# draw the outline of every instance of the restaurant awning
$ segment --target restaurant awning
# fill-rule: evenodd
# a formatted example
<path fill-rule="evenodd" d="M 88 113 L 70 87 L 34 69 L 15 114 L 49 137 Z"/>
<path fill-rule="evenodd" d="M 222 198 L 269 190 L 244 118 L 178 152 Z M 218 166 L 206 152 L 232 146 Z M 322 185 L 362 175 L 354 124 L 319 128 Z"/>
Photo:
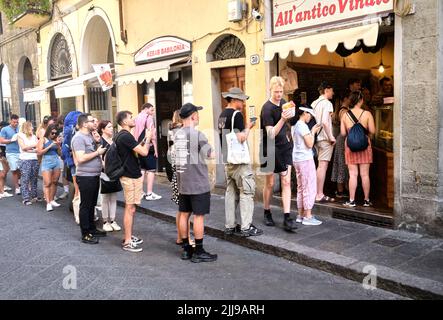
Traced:
<path fill-rule="evenodd" d="M 23 91 L 23 101 L 26 102 L 30 102 L 41 101 L 45 99 L 46 94 L 47 90 L 53 87 L 69 80 L 71 79 L 60 79 L 62 80 L 58 80 L 49 82 L 37 87 L 29 89 Z"/>
<path fill-rule="evenodd" d="M 96 73 L 88 73 L 71 80 L 58 85 L 54 89 L 56 98 L 66 98 L 70 97 L 83 96 L 85 93 L 85 83 L 92 80 L 96 77 Z"/>
<path fill-rule="evenodd" d="M 182 57 L 178 58 L 156 62 L 151 63 L 137 66 L 127 70 L 121 73 L 117 74 L 116 81 L 119 86 L 132 83 L 134 84 L 138 83 L 142 83 L 145 81 L 149 82 L 153 79 L 156 83 L 160 78 L 164 81 L 168 81 L 168 73 L 170 69 L 171 65 L 176 64 L 180 62 L 186 62 L 190 60 L 190 57 Z"/>
<path fill-rule="evenodd" d="M 326 31 L 318 33 L 302 36 L 281 37 L 265 40 L 264 47 L 264 60 L 269 61 L 273 60 L 275 54 L 278 53 L 280 58 L 284 59 L 289 55 L 290 51 L 293 51 L 295 56 L 299 57 L 302 56 L 306 48 L 309 48 L 311 55 L 317 55 L 324 44 L 329 52 L 334 52 L 337 48 L 339 44 L 343 42 L 346 49 L 350 50 L 354 48 L 359 40 L 363 40 L 364 44 L 369 47 L 376 45 L 379 31 L 379 22 L 331 31 Z"/>

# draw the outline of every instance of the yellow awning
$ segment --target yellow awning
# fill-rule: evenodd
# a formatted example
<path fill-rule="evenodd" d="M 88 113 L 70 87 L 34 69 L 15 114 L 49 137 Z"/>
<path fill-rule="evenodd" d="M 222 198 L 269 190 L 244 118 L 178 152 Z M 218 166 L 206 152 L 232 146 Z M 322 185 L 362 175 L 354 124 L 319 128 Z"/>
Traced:
<path fill-rule="evenodd" d="M 173 59 L 150 63 L 149 64 L 139 65 L 124 72 L 117 74 L 116 81 L 119 86 L 132 83 L 134 84 L 138 83 L 142 83 L 145 81 L 150 82 L 152 79 L 156 82 L 160 80 L 160 78 L 164 81 L 168 81 L 168 73 L 170 69 L 171 65 L 181 62 L 189 61 L 191 57 L 182 57 Z"/>
<path fill-rule="evenodd" d="M 324 44 L 329 52 L 334 52 L 337 48 L 339 44 L 343 42 L 346 49 L 350 50 L 354 48 L 359 40 L 363 40 L 364 44 L 369 47 L 376 45 L 379 31 L 379 22 L 332 31 L 329 31 L 291 38 L 283 37 L 276 39 L 271 39 L 265 40 L 264 49 L 264 60 L 269 61 L 273 60 L 275 54 L 278 53 L 280 58 L 284 59 L 289 55 L 290 51 L 293 51 L 294 55 L 298 57 L 302 56 L 306 48 L 309 48 L 311 55 L 317 55 Z"/>

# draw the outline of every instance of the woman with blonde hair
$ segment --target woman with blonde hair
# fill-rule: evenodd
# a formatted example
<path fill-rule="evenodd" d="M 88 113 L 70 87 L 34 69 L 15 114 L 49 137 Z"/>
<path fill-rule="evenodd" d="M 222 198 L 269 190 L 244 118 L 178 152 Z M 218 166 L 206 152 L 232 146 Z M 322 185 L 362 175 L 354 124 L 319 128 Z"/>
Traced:
<path fill-rule="evenodd" d="M 20 166 L 21 176 L 21 192 L 24 205 L 31 205 L 33 201 L 38 201 L 37 192 L 37 187 L 39 167 L 37 159 L 37 153 L 36 149 L 38 141 L 36 136 L 33 132 L 33 124 L 29 121 L 27 121 L 22 124 L 21 129 L 17 136 L 20 152 L 19 158 L 21 162 Z"/>

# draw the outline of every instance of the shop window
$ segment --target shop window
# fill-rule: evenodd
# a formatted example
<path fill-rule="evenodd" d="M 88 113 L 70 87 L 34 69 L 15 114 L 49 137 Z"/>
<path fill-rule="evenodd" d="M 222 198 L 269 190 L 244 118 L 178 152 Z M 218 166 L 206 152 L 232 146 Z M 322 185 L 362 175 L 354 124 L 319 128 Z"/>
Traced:
<path fill-rule="evenodd" d="M 1 120 L 4 121 L 8 122 L 11 114 L 11 106 L 9 102 L 5 100 L 2 104 L 1 107 Z"/>
<path fill-rule="evenodd" d="M 102 88 L 88 88 L 88 102 L 89 110 L 92 111 L 101 111 L 108 110 L 108 93 L 102 91 Z"/>

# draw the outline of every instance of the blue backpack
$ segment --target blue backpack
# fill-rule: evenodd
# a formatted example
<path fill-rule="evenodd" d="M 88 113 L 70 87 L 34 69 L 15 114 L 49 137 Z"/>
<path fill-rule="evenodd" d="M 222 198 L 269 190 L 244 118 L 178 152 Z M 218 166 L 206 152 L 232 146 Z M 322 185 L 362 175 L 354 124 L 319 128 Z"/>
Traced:
<path fill-rule="evenodd" d="M 64 164 L 70 168 L 75 166 L 74 161 L 72 155 L 71 147 L 71 143 L 72 139 L 76 132 L 75 129 L 77 122 L 78 116 L 83 113 L 79 111 L 70 111 L 66 116 L 64 122 L 63 133 L 63 137 L 62 154 L 61 156 L 64 162 Z"/>
<path fill-rule="evenodd" d="M 352 152 L 356 152 L 363 151 L 367 149 L 369 144 L 367 135 L 367 131 L 359 121 L 359 120 L 364 112 L 363 110 L 358 120 L 355 116 L 351 111 L 348 111 L 347 114 L 354 123 L 353 127 L 350 129 L 347 138 L 347 144 Z"/>

